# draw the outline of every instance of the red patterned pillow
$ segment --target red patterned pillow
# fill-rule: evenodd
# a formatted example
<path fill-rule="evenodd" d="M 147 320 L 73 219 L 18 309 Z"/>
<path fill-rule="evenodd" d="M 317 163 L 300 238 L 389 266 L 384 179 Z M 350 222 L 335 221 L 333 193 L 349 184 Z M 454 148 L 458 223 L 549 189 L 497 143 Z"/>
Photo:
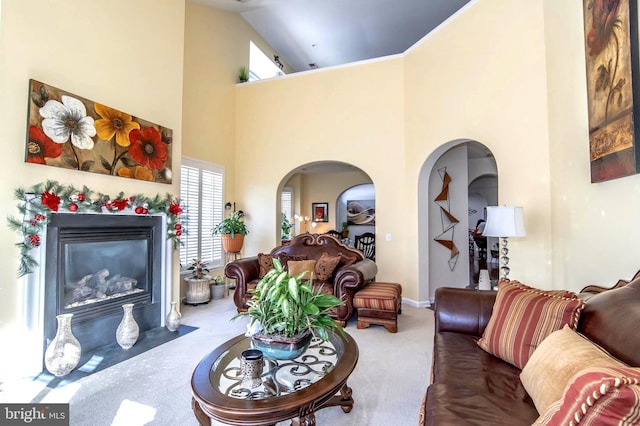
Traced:
<path fill-rule="evenodd" d="M 534 425 L 596 425 L 600 426 L 627 425 L 640 425 L 640 368 L 589 367 L 574 375 L 565 389 L 562 398 L 550 406 L 548 410 L 537 419 Z"/>
<path fill-rule="evenodd" d="M 321 256 L 316 263 L 315 268 L 316 279 L 322 282 L 329 280 L 332 276 L 334 271 L 341 259 L 341 256 L 330 256 L 327 252 L 323 252 Z"/>
<path fill-rule="evenodd" d="M 537 346 L 551 333 L 562 328 L 567 325 L 574 330 L 577 326 L 579 317 L 584 307 L 584 301 L 573 297 L 569 298 L 559 295 L 555 292 L 542 291 L 525 285 L 517 281 L 500 281 L 498 291 L 492 314 L 483 335 L 478 341 L 478 345 L 486 351 L 521 369 L 522 369 Z"/>
<path fill-rule="evenodd" d="M 256 256 L 258 256 L 258 260 L 260 269 L 259 275 L 259 279 L 261 279 L 265 276 L 267 272 L 274 268 L 273 261 L 273 256 L 271 255 L 266 254 L 262 253 L 260 253 Z"/>

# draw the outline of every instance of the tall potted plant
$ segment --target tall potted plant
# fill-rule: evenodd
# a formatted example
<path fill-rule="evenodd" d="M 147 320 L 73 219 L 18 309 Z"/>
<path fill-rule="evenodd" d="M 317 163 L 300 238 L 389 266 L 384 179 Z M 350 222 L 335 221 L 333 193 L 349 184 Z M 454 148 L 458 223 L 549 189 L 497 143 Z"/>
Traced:
<path fill-rule="evenodd" d="M 327 341 L 329 331 L 336 331 L 344 335 L 344 329 L 327 313 L 333 308 L 345 303 L 334 296 L 312 288 L 311 280 L 302 283 L 304 273 L 297 276 L 291 276 L 284 269 L 278 259 L 273 259 L 274 268 L 265 275 L 258 283 L 251 299 L 247 311 L 236 314 L 233 319 L 244 316 L 251 318 L 249 328 L 254 332 L 252 336 L 253 346 L 262 351 L 267 356 L 278 359 L 293 359 L 301 355 L 307 348 L 313 335 Z"/>
<path fill-rule="evenodd" d="M 228 253 L 237 253 L 241 251 L 243 244 L 245 235 L 249 232 L 245 224 L 242 220 L 243 214 L 239 211 L 233 211 L 229 217 L 224 219 L 213 228 L 213 235 L 221 235 L 223 248 Z"/>
<path fill-rule="evenodd" d="M 291 233 L 291 229 L 293 226 L 289 220 L 284 212 L 281 212 L 281 240 L 283 241 L 287 241 L 291 240 L 292 236 Z"/>

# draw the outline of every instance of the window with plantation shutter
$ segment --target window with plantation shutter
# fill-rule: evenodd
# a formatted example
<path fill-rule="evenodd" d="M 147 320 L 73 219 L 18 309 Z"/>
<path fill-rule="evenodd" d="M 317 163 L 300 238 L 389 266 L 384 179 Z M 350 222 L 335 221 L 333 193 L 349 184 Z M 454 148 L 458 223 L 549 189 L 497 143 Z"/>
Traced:
<path fill-rule="evenodd" d="M 223 266 L 223 254 L 220 236 L 212 236 L 212 228 L 223 219 L 224 210 L 223 201 L 224 175 L 224 167 L 191 159 L 182 158 L 180 194 L 181 204 L 185 211 L 184 216 L 186 220 L 186 233 L 181 238 L 183 244 L 180 248 L 180 263 L 184 268 L 194 259 L 199 259 L 214 268 Z"/>
<path fill-rule="evenodd" d="M 281 210 L 289 220 L 291 223 L 293 220 L 293 189 L 289 187 L 285 187 L 282 191 L 281 196 Z"/>

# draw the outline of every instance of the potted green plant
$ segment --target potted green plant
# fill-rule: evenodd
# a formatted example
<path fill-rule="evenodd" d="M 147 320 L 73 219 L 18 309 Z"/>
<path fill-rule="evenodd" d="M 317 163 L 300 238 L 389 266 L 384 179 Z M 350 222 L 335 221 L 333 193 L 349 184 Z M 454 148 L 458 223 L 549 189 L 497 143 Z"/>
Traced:
<path fill-rule="evenodd" d="M 187 269 L 187 270 L 191 271 L 191 277 L 185 277 L 186 289 L 186 304 L 196 305 L 209 302 L 211 295 L 209 284 L 211 280 L 211 276 L 204 274 L 209 272 L 205 264 L 200 259 L 193 259 Z"/>
<path fill-rule="evenodd" d="M 247 69 L 245 66 L 241 66 L 239 72 L 239 76 L 238 74 L 239 81 L 243 83 L 249 81 L 249 74 Z"/>
<path fill-rule="evenodd" d="M 341 223 L 342 229 L 341 234 L 342 238 L 348 238 L 349 232 L 349 228 L 348 230 L 349 225 L 348 222 L 345 221 Z"/>
<path fill-rule="evenodd" d="M 224 298 L 225 284 L 225 280 L 223 276 L 217 275 L 212 277 L 210 284 L 211 298 L 215 300 L 215 299 L 219 299 Z"/>
<path fill-rule="evenodd" d="M 285 213 L 283 211 L 281 214 L 281 240 L 284 241 L 288 241 L 292 238 L 291 234 L 291 230 L 293 226 L 288 219 Z"/>
<path fill-rule="evenodd" d="M 278 259 L 273 259 L 274 268 L 267 273 L 258 283 L 249 303 L 247 311 L 236 314 L 233 318 L 250 317 L 249 329 L 253 330 L 252 338 L 254 347 L 261 350 L 266 356 L 278 359 L 294 359 L 306 350 L 313 335 L 327 341 L 329 331 L 336 331 L 345 335 L 343 328 L 328 315 L 329 310 L 345 303 L 335 296 L 313 289 L 311 281 L 302 282 L 303 273 L 297 276 L 291 276 L 284 269 Z"/>
<path fill-rule="evenodd" d="M 244 237 L 249 232 L 245 224 L 242 220 L 243 214 L 239 211 L 233 211 L 229 217 L 224 219 L 212 229 L 213 235 L 221 235 L 223 248 L 228 253 L 237 253 L 241 251 L 243 245 Z"/>

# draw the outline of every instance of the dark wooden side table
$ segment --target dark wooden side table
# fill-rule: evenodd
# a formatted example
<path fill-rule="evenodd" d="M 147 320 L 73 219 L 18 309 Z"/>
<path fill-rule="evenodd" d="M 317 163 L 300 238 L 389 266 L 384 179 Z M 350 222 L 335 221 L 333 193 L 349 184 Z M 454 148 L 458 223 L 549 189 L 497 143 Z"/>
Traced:
<path fill-rule="evenodd" d="M 353 338 L 347 335 L 346 339 L 335 333 L 331 333 L 327 342 L 314 338 L 308 350 L 300 357 L 294 360 L 275 360 L 264 357 L 262 376 L 257 383 L 245 380 L 241 372 L 240 354 L 251 347 L 251 339 L 241 335 L 226 342 L 202 359 L 193 372 L 191 383 L 192 391 L 192 408 L 200 425 L 211 425 L 211 419 L 233 425 L 271 425 L 291 418 L 293 425 L 315 425 L 315 411 L 332 406 L 340 406 L 345 413 L 349 413 L 353 405 L 352 390 L 347 385 L 347 380 L 357 364 L 359 354 L 358 347 Z"/>

